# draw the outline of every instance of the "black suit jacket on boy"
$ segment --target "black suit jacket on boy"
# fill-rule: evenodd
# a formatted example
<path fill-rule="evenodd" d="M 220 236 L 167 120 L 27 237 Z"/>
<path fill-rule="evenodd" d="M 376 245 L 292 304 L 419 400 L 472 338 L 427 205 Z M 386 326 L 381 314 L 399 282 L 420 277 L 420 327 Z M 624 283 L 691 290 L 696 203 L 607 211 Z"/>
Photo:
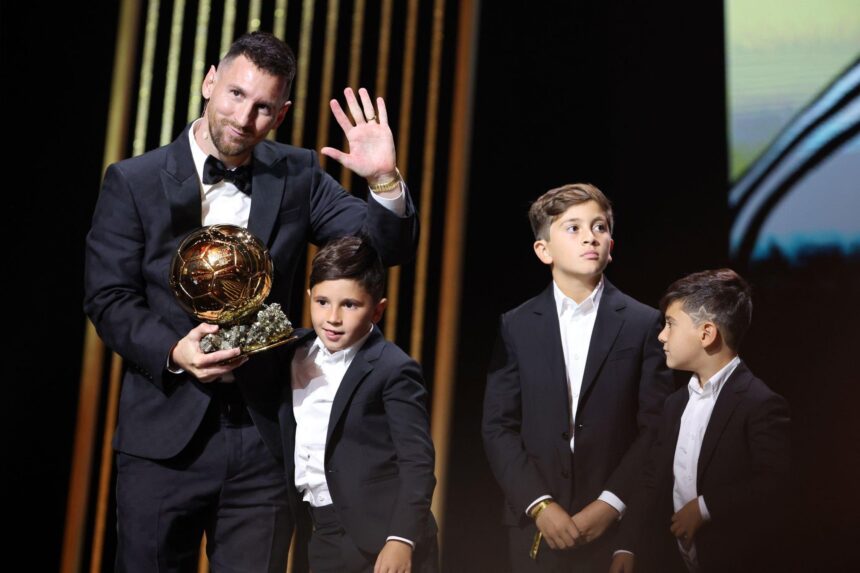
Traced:
<path fill-rule="evenodd" d="M 571 515 L 598 498 L 603 490 L 609 490 L 629 505 L 636 476 L 641 469 L 648 438 L 646 429 L 655 426 L 663 402 L 674 384 L 657 337 L 662 321 L 659 312 L 625 295 L 605 279 L 589 347 L 575 422 L 571 429 L 568 383 L 552 284 L 536 297 L 501 316 L 498 345 L 488 375 L 484 402 L 483 431 L 485 448 L 493 472 L 504 493 L 506 504 L 503 520 L 507 525 L 534 528 L 525 512 L 528 505 L 544 494 L 550 495 Z M 570 431 L 575 432 L 575 454 L 570 455 Z"/>
<path fill-rule="evenodd" d="M 385 340 L 378 328 L 375 328 L 354 357 L 337 390 L 330 414 L 325 450 L 325 474 L 333 505 L 346 532 L 359 548 L 371 554 L 379 553 L 390 535 L 412 540 L 418 548 L 436 535 L 437 525 L 429 509 L 435 484 L 434 469 L 434 450 L 429 431 L 429 421 L 426 405 L 427 393 L 419 365 L 394 344 Z M 279 416 L 283 433 L 285 468 L 291 483 L 295 473 L 294 455 L 296 422 L 293 411 L 292 388 L 287 374 Z M 302 331 L 300 340 L 282 355 L 282 371 L 289 373 L 295 349 L 314 340 L 314 331 Z"/>
<path fill-rule="evenodd" d="M 186 129 L 172 144 L 112 165 L 107 170 L 87 240 L 84 308 L 104 342 L 126 360 L 114 446 L 120 451 L 145 458 L 166 459 L 179 454 L 197 430 L 210 403 L 212 387 L 187 374 L 173 375 L 166 371 L 168 355 L 175 343 L 197 324 L 177 303 L 168 283 L 170 264 L 180 242 L 192 231 L 201 227 L 201 190 Z M 411 256 L 418 232 L 414 209 L 408 196 L 406 217 L 400 218 L 371 199 L 368 203 L 348 194 L 320 168 L 315 152 L 263 140 L 253 151 L 252 197 L 248 229 L 266 245 L 273 260 L 275 272 L 269 302 L 279 302 L 289 314 L 288 305 L 296 267 L 309 242 L 321 244 L 335 237 L 366 231 L 387 265 Z M 282 449 L 276 417 L 280 387 L 255 369 L 265 361 L 256 357 L 234 372 L 257 428 L 273 453 L 279 457 Z"/>
<path fill-rule="evenodd" d="M 779 530 L 781 507 L 786 500 L 790 458 L 789 413 L 787 402 L 771 390 L 741 362 L 726 381 L 718 396 L 703 439 L 697 467 L 697 493 L 703 497 L 712 521 L 702 526 L 695 538 L 698 562 L 704 573 L 780 570 L 773 568 L 775 552 L 773 532 Z M 623 544 L 636 554 L 637 570 L 658 572 L 685 571 L 676 541 L 669 529 L 673 512 L 674 458 L 682 417 L 689 399 L 689 390 L 685 385 L 666 400 L 658 434 L 654 440 L 637 497 L 622 525 Z"/>

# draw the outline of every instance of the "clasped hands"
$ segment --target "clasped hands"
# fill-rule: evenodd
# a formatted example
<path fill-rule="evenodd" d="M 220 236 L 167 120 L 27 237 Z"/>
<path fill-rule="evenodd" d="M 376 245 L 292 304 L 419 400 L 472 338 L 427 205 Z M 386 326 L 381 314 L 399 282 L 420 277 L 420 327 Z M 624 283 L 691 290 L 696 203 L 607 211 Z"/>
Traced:
<path fill-rule="evenodd" d="M 618 517 L 619 513 L 610 505 L 600 500 L 595 500 L 573 516 L 569 515 L 558 503 L 552 502 L 543 509 L 535 520 L 536 525 L 551 549 L 568 549 L 586 544 L 600 537 Z"/>

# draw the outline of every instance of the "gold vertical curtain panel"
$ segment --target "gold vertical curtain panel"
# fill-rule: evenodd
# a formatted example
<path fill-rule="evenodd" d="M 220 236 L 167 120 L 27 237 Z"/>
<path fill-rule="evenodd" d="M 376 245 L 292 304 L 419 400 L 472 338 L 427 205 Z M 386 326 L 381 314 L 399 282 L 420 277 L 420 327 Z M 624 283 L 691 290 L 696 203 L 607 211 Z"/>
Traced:
<path fill-rule="evenodd" d="M 267 30 L 286 40 L 297 53 L 298 67 L 288 118 L 272 137 L 282 142 L 317 150 L 326 145 L 342 147 L 346 144 L 338 126 L 331 121 L 328 100 L 342 97 L 342 88 L 363 86 L 385 98 L 397 144 L 398 162 L 421 215 L 421 238 L 414 263 L 390 270 L 387 296 L 390 302 L 384 321 L 385 334 L 422 363 L 431 393 L 432 432 L 437 451 L 437 486 L 433 509 L 443 528 L 448 436 L 454 393 L 462 243 L 465 217 L 474 68 L 477 39 L 477 0 L 222 0 L 122 0 L 117 27 L 109 121 L 105 135 L 104 166 L 168 143 L 202 111 L 200 85 L 207 69 L 218 61 L 235 38 L 248 31 Z M 99 571 L 112 568 L 115 522 L 113 492 L 114 458 L 111 446 L 123 369 L 121 358 L 108 352 L 89 323 L 85 324 L 85 337 L 61 568 L 62 572 Z M 364 183 L 331 161 L 324 165 L 348 190 L 363 194 Z M 296 294 L 291 312 L 309 325 Z M 199 570 L 209 571 L 203 551 Z"/>

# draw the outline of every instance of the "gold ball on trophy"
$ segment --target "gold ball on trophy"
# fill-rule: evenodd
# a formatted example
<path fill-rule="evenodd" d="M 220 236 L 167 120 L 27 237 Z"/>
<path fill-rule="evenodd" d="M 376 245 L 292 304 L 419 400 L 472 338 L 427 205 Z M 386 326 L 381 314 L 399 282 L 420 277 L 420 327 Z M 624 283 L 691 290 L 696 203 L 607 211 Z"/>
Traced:
<path fill-rule="evenodd" d="M 191 233 L 181 244 L 172 262 L 169 282 L 179 303 L 190 313 L 202 321 L 222 325 L 237 323 L 260 307 L 270 291 L 273 271 L 272 261 L 264 244 L 245 229 L 231 225 L 212 225 Z"/>

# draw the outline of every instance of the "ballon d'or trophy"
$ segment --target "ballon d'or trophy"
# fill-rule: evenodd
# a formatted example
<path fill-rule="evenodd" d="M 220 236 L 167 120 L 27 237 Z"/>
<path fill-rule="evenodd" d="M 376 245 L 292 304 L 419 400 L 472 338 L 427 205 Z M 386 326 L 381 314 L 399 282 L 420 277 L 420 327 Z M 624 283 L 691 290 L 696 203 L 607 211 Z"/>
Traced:
<path fill-rule="evenodd" d="M 180 305 L 200 321 L 220 325 L 219 332 L 205 336 L 200 343 L 201 350 L 207 353 L 239 347 L 244 355 L 254 354 L 290 342 L 293 327 L 278 303 L 267 305 L 263 303 L 271 289 L 273 270 L 272 260 L 263 243 L 244 228 L 231 225 L 212 225 L 197 230 L 182 241 L 172 261 L 169 282 Z"/>

